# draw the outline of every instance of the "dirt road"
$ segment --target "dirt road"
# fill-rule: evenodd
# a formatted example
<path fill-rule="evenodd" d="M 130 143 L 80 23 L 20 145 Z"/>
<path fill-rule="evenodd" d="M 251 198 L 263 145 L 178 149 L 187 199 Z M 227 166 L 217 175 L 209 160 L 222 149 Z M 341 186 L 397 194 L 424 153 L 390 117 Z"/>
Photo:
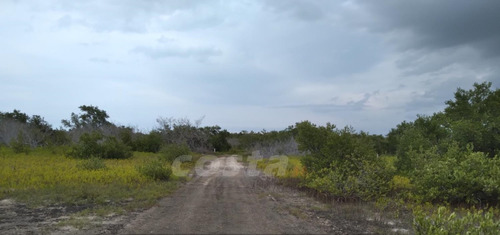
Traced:
<path fill-rule="evenodd" d="M 128 224 L 119 232 L 123 234 L 138 233 L 186 233 L 191 234 L 195 233 L 260 234 L 293 233 L 297 234 L 312 233 L 325 233 L 321 228 L 307 221 L 303 221 L 291 214 L 279 210 L 279 202 L 258 187 L 258 177 L 246 175 L 246 168 L 233 157 L 220 157 L 208 163 L 202 176 L 197 176 L 184 187 L 169 197 L 164 199 L 156 206 L 141 214 Z"/>
<path fill-rule="evenodd" d="M 293 187 L 286 187 L 277 183 L 275 178 L 259 176 L 250 176 L 256 171 L 250 171 L 233 157 L 213 158 L 203 167 L 199 167 L 198 175 L 170 196 L 163 199 L 155 206 L 145 211 L 137 211 L 120 215 L 111 214 L 104 216 L 83 216 L 76 214 L 86 208 L 57 205 L 34 209 L 10 199 L 0 200 L 0 234 L 147 234 L 152 233 L 201 234 L 277 234 L 281 233 L 298 234 L 411 234 L 411 219 L 394 218 L 391 213 L 385 215 L 368 203 L 350 203 L 322 202 Z M 61 227 L 61 222 L 70 221 L 72 217 L 74 222 Z"/>

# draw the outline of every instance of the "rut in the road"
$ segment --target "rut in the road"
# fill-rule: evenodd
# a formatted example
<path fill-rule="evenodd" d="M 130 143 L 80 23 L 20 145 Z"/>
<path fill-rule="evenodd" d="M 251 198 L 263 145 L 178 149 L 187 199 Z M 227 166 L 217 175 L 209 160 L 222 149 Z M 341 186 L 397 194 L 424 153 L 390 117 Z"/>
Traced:
<path fill-rule="evenodd" d="M 253 186 L 258 178 L 246 175 L 246 168 L 236 161 L 235 157 L 221 157 L 212 161 L 208 169 L 209 173 L 202 176 L 197 176 L 184 187 L 169 197 L 164 199 L 156 206 L 141 214 L 133 221 L 125 226 L 121 233 L 221 233 L 259 234 L 280 233 L 324 233 L 315 226 L 290 215 L 279 213 L 275 210 L 278 202 L 264 196 L 262 190 Z"/>

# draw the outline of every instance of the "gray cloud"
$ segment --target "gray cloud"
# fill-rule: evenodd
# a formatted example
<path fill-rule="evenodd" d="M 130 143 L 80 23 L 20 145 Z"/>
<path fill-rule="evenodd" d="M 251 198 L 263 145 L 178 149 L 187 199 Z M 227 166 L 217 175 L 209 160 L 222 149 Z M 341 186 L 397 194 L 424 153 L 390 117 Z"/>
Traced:
<path fill-rule="evenodd" d="M 479 50 L 484 57 L 495 57 L 500 56 L 500 25 L 496 22 L 500 22 L 500 1 L 481 1 L 453 0 L 435 1 L 431 0 L 415 1 L 405 1 L 383 0 L 381 1 L 362 1 L 357 2 L 370 13 L 368 19 L 375 23 L 370 26 L 373 31 L 386 33 L 386 32 L 407 30 L 411 32 L 411 38 L 398 42 L 402 49 L 424 49 L 429 50 L 442 49 L 460 46 L 472 46 Z"/>
<path fill-rule="evenodd" d="M 451 99 L 457 87 L 470 88 L 474 82 L 493 81 L 496 87 L 500 82 L 500 72 L 498 6 L 497 2 L 435 1 L 325 1 L 321 0 L 203 1 L 137 1 L 133 0 L 91 1 L 46 0 L 38 2 L 0 1 L 0 34 L 9 36 L 0 38 L 0 91 L 4 94 L 0 99 L 0 106 L 6 111 L 16 108 L 31 114 L 40 114 L 55 125 L 82 104 L 95 104 L 107 110 L 114 121 L 147 129 L 152 127 L 157 115 L 196 118 L 206 115 L 207 124 L 215 124 L 234 129 L 280 129 L 301 120 L 309 120 L 320 124 L 330 121 L 340 126 L 351 125 L 358 129 L 383 134 L 403 120 L 413 120 L 417 114 L 431 114 L 442 109 L 445 100 Z"/>

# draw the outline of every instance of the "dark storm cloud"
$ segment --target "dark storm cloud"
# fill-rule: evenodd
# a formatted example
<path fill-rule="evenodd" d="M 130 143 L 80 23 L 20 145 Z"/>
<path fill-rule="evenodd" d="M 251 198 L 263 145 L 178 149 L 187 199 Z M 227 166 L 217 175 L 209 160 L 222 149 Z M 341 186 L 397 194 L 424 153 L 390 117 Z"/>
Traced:
<path fill-rule="evenodd" d="M 442 110 L 445 100 L 452 99 L 457 86 L 469 90 L 474 82 L 493 81 L 493 86 L 500 84 L 500 24 L 499 1 L 408 1 L 257 0 L 235 1 L 205 0 L 144 0 L 90 0 L 0 1 L 0 35 L 9 35 L 0 39 L 0 94 L 0 105 L 7 110 L 16 109 L 45 116 L 55 125 L 81 104 L 96 104 L 105 108 L 115 120 L 149 127 L 157 115 L 198 117 L 206 115 L 209 123 L 234 128 L 279 129 L 300 120 L 309 120 L 316 123 L 332 122 L 340 126 L 347 125 L 377 133 L 385 133 L 403 120 L 413 120 L 417 114 L 430 114 Z M 130 115 L 130 109 L 142 111 Z"/>
<path fill-rule="evenodd" d="M 292 76 L 305 77 L 310 80 L 330 80 L 334 78 L 339 78 L 348 74 L 366 71 L 378 63 L 383 56 L 383 47 L 379 39 L 358 31 L 353 31 L 351 27 L 341 20 L 342 2 L 336 1 L 275 0 L 274 0 L 258 2 L 263 4 L 263 11 L 266 20 L 265 24 L 254 30 L 249 44 L 262 43 L 262 49 L 252 51 L 260 56 L 274 59 L 277 63 L 272 66 L 279 67 L 293 65 L 287 69 L 294 72 Z"/>
<path fill-rule="evenodd" d="M 484 57 L 496 57 L 500 56 L 500 5 L 500 1 L 482 1 L 452 0 L 436 1 L 432 0 L 412 1 L 381 0 L 379 1 L 359 1 L 358 3 L 366 9 L 370 15 L 366 21 L 372 21 L 370 29 L 379 32 L 402 31 L 409 31 L 412 33 L 408 39 L 395 42 L 403 49 L 422 49 L 427 50 L 442 49 L 460 46 L 471 46 L 479 50 Z"/>

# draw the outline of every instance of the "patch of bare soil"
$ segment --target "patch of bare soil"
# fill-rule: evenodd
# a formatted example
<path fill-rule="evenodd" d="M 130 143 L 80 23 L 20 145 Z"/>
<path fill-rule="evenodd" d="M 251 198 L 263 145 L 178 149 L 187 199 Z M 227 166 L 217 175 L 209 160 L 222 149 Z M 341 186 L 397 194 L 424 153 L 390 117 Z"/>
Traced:
<path fill-rule="evenodd" d="M 78 206 L 72 207 L 54 206 L 34 208 L 30 208 L 24 204 L 16 202 L 15 200 L 9 199 L 5 199 L 0 202 L 0 232 L 3 234 L 15 234 L 38 233 L 43 232 L 43 228 L 48 225 L 56 223 L 61 220 L 66 219 L 68 215 L 87 208 Z"/>
<path fill-rule="evenodd" d="M 136 212 L 125 215 L 118 215 L 112 214 L 103 217 L 97 216 L 92 216 L 78 217 L 74 214 L 84 210 L 92 208 L 94 205 L 56 205 L 33 208 L 29 207 L 25 204 L 17 202 L 11 199 L 5 199 L 0 201 L 0 234 L 115 234 L 134 216 L 141 212 Z"/>
<path fill-rule="evenodd" d="M 329 234 L 413 234 L 413 232 L 409 217 L 406 214 L 400 215 L 398 219 L 394 214 L 387 214 L 387 212 L 381 212 L 375 208 L 372 204 L 360 202 L 342 202 L 328 201 L 316 199 L 310 196 L 306 192 L 296 189 L 278 184 L 274 178 L 260 176 L 257 184 L 262 191 L 262 196 L 274 201 L 276 201 L 276 210 L 283 215 L 291 214 L 301 220 L 313 224 L 322 230 Z"/>

